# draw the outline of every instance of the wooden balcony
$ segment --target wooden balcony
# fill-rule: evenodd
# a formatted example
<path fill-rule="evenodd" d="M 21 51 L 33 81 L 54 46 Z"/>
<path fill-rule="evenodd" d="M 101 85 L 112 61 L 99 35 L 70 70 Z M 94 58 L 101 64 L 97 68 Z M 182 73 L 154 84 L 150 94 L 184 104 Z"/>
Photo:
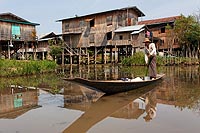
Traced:
<path fill-rule="evenodd" d="M 80 27 L 76 27 L 78 28 L 69 28 L 64 30 L 64 34 L 81 34 L 82 33 L 84 29 Z"/>
<path fill-rule="evenodd" d="M 131 40 L 111 40 L 107 42 L 107 46 L 112 46 L 110 45 L 115 46 L 116 45 L 117 46 L 121 46 L 132 45 L 132 44 Z"/>
<path fill-rule="evenodd" d="M 22 48 L 17 51 L 22 53 L 23 52 L 27 52 L 31 53 L 36 52 L 47 52 L 51 50 L 47 47 L 43 47 L 45 48 L 39 47 L 41 48 L 32 49 L 34 48 L 26 48 L 28 49 Z"/>
<path fill-rule="evenodd" d="M 18 35 L 12 35 L 8 33 L 2 34 L 1 32 L 0 34 L 0 40 L 6 41 L 6 40 L 21 41 L 36 41 L 36 38 L 35 38 L 28 34 L 26 35 L 27 34 L 22 35 L 24 34 Z"/>

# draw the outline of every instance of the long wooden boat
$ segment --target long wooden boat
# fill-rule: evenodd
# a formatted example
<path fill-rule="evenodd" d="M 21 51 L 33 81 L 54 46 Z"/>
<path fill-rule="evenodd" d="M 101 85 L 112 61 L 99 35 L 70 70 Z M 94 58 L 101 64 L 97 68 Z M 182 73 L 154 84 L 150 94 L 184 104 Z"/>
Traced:
<path fill-rule="evenodd" d="M 133 79 L 121 80 L 91 80 L 80 78 L 68 78 L 64 79 L 64 80 L 77 83 L 87 87 L 93 89 L 103 92 L 109 95 L 111 94 L 120 93 L 118 92 L 123 92 L 135 89 L 152 84 L 157 82 L 163 78 L 164 76 L 164 74 L 159 74 L 155 79 L 147 80 L 142 79 L 138 81 Z"/>

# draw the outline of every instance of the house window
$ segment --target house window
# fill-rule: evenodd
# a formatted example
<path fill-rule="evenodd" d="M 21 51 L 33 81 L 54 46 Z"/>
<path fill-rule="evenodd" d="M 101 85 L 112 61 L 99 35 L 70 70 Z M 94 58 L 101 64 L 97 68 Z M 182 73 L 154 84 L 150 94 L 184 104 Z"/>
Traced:
<path fill-rule="evenodd" d="M 20 38 L 21 33 L 20 32 L 20 26 L 16 25 L 12 25 L 12 38 L 15 39 L 19 40 Z"/>
<path fill-rule="evenodd" d="M 178 39 L 176 39 L 178 38 L 174 39 L 174 44 L 178 43 Z"/>
<path fill-rule="evenodd" d="M 89 39 L 90 43 L 94 43 L 95 38 L 94 40 L 94 34 L 90 34 Z"/>
<path fill-rule="evenodd" d="M 68 32 L 69 30 L 69 23 L 66 23 L 65 26 L 65 32 Z"/>
<path fill-rule="evenodd" d="M 109 16 L 106 18 L 107 26 L 112 25 L 112 21 L 113 17 L 111 16 Z"/>
<path fill-rule="evenodd" d="M 165 27 L 164 27 L 162 28 L 161 29 L 161 33 L 165 33 Z"/>
<path fill-rule="evenodd" d="M 81 20 L 79 24 L 79 27 L 84 27 L 85 22 L 82 20 Z"/>
<path fill-rule="evenodd" d="M 107 40 L 111 40 L 112 38 L 112 32 L 108 32 L 107 35 Z"/>
<path fill-rule="evenodd" d="M 92 19 L 90 22 L 90 27 L 94 27 L 95 25 L 95 19 Z"/>
<path fill-rule="evenodd" d="M 67 44 L 70 44 L 70 36 L 65 36 L 64 39 Z"/>
<path fill-rule="evenodd" d="M 128 39 L 129 40 L 131 40 L 131 34 L 129 34 Z"/>
<path fill-rule="evenodd" d="M 135 25 L 137 24 L 137 19 L 136 18 L 132 18 L 132 24 Z"/>
<path fill-rule="evenodd" d="M 121 34 L 119 37 L 119 40 L 123 40 L 123 36 Z"/>
<path fill-rule="evenodd" d="M 127 26 L 131 26 L 131 18 L 127 18 Z"/>
<path fill-rule="evenodd" d="M 164 45 L 164 40 L 161 40 L 161 46 Z"/>
<path fill-rule="evenodd" d="M 136 40 L 140 37 L 137 35 L 133 35 L 132 38 L 134 40 Z"/>
<path fill-rule="evenodd" d="M 122 16 L 120 13 L 118 16 L 118 26 L 122 26 L 122 20 L 123 22 Z"/>

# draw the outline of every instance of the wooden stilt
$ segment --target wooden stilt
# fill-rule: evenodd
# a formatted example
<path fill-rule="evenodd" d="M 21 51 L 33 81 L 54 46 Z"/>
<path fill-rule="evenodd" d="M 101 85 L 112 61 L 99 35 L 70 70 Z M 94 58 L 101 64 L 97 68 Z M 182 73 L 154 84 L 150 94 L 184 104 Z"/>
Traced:
<path fill-rule="evenodd" d="M 115 63 L 118 63 L 118 59 L 117 50 L 117 46 L 115 44 Z"/>
<path fill-rule="evenodd" d="M 112 64 L 113 62 L 113 58 L 112 47 L 110 49 L 110 60 Z"/>
<path fill-rule="evenodd" d="M 42 53 L 42 60 L 44 60 L 44 50 Z"/>
<path fill-rule="evenodd" d="M 81 58 L 82 60 L 81 52 L 81 48 L 79 48 L 79 52 L 78 59 L 79 66 L 81 63 Z"/>
<path fill-rule="evenodd" d="M 131 56 L 133 56 L 134 52 L 134 47 L 132 46 L 131 52 Z"/>
<path fill-rule="evenodd" d="M 70 65 L 74 64 L 73 63 L 73 59 L 71 53 L 70 55 Z"/>
<path fill-rule="evenodd" d="M 94 53 L 94 64 L 98 63 L 97 62 L 97 48 L 95 46 Z"/>
<path fill-rule="evenodd" d="M 108 63 L 107 62 L 106 55 L 107 57 L 106 52 L 106 46 L 104 49 L 104 64 Z"/>
<path fill-rule="evenodd" d="M 90 58 L 89 53 L 87 53 L 88 65 L 90 64 Z"/>

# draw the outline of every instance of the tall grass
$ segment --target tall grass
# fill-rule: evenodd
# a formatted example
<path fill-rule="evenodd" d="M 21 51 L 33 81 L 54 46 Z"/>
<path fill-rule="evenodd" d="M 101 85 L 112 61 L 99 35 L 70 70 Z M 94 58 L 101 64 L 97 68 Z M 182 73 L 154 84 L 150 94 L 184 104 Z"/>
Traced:
<path fill-rule="evenodd" d="M 8 76 L 6 77 L 14 76 L 27 75 L 43 73 L 47 72 L 54 71 L 57 65 L 55 62 L 49 61 L 26 61 L 10 60 L 2 60 L 1 58 L 0 63 L 0 76 Z"/>
<path fill-rule="evenodd" d="M 179 57 L 165 57 L 157 56 L 156 59 L 157 61 L 157 65 L 161 66 L 174 65 L 199 65 L 199 60 L 195 58 L 191 58 Z M 131 66 L 135 65 L 138 66 L 142 66 L 146 65 L 144 58 L 144 53 L 142 52 L 136 52 L 138 53 L 134 53 L 134 55 L 130 57 L 126 58 L 125 57 L 122 61 L 122 65 Z"/>
<path fill-rule="evenodd" d="M 136 52 L 138 53 L 134 53 L 133 56 L 129 57 L 130 58 L 125 58 L 122 60 L 122 64 L 125 65 L 129 66 L 136 65 L 145 65 L 144 54 L 143 52 Z"/>

